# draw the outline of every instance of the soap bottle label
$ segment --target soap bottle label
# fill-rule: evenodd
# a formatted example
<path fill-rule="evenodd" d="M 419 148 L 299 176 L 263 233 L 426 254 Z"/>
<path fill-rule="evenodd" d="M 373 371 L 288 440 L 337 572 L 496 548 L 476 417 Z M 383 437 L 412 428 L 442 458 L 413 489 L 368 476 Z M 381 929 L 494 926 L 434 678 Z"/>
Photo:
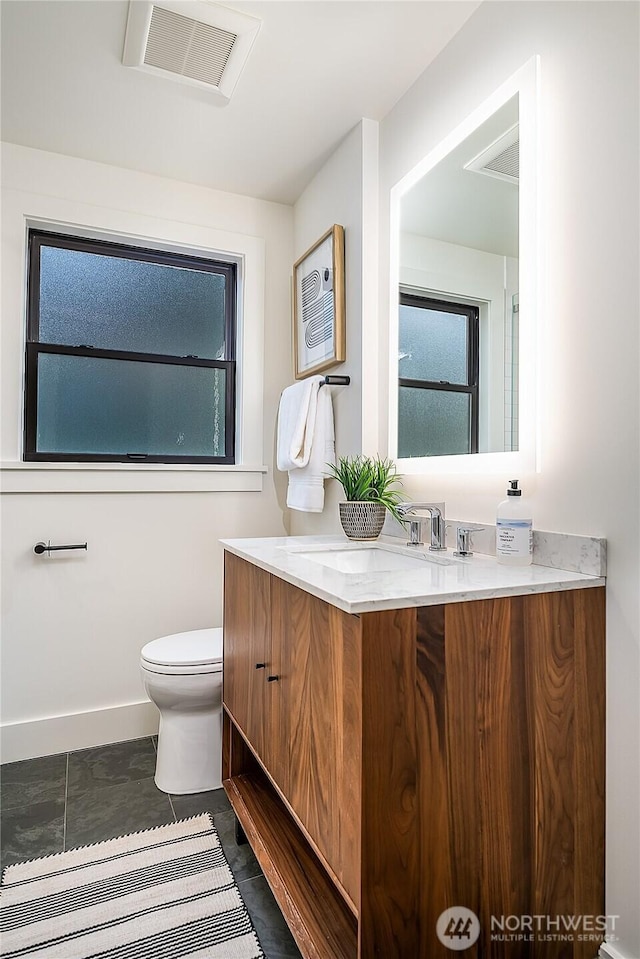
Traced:
<path fill-rule="evenodd" d="M 523 557 L 531 555 L 533 543 L 533 532 L 531 520 L 498 519 L 496 525 L 496 551 L 498 555 Z"/>

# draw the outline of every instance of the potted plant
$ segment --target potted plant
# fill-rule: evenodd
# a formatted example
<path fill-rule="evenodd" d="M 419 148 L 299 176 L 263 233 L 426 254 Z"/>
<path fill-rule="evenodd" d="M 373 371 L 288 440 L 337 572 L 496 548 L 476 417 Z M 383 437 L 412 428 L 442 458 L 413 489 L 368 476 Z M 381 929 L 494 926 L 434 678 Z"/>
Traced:
<path fill-rule="evenodd" d="M 396 509 L 403 497 L 397 486 L 400 482 L 394 463 L 387 459 L 374 458 L 361 455 L 351 457 L 340 457 L 337 465 L 327 464 L 330 471 L 342 486 L 347 501 L 339 502 L 340 518 L 344 531 L 349 538 L 359 540 L 372 540 L 377 538 L 382 530 L 387 509 L 399 522 L 403 522 Z"/>

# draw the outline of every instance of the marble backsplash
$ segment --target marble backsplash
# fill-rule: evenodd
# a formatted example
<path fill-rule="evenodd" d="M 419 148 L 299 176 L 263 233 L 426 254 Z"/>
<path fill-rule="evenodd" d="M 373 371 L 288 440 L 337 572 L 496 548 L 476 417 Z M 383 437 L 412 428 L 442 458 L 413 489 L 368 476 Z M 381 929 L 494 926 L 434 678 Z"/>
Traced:
<path fill-rule="evenodd" d="M 533 540 L 533 562 L 537 565 L 583 573 L 598 576 L 606 576 L 607 542 L 603 538 L 538 530 L 534 529 Z M 446 546 L 456 549 L 456 527 L 477 525 L 482 527 L 472 534 L 472 551 L 488 555 L 495 555 L 496 529 L 495 525 L 485 524 L 476 524 L 471 521 L 454 520 L 446 517 Z M 384 533 L 404 539 L 407 535 L 395 521 L 390 520 L 385 524 Z M 423 527 L 423 538 L 428 543 L 428 520 Z"/>

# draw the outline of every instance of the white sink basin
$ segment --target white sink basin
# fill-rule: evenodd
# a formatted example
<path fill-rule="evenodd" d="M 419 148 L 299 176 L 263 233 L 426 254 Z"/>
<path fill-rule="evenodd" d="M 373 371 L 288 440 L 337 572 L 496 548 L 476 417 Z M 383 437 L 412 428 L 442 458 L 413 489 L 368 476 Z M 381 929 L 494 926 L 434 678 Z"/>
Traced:
<path fill-rule="evenodd" d="M 339 546 L 327 546 L 311 548 L 291 548 L 287 549 L 301 559 L 308 560 L 340 572 L 350 574 L 358 574 L 423 569 L 425 564 L 434 563 L 441 565 L 449 565 L 451 561 L 443 557 L 436 558 L 422 554 L 412 555 L 406 552 L 380 545 L 348 545 L 343 547 Z"/>

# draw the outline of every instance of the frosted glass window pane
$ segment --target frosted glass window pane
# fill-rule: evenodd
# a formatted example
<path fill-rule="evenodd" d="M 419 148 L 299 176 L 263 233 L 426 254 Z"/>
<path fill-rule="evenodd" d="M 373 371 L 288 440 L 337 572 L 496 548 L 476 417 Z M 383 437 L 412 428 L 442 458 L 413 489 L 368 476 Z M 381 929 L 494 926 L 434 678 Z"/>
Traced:
<path fill-rule="evenodd" d="M 401 305 L 399 312 L 399 378 L 468 384 L 468 322 L 467 317 L 460 314 Z"/>
<path fill-rule="evenodd" d="M 225 275 L 42 245 L 40 252 L 40 342 L 180 356 L 194 355 L 206 359 L 225 358 Z"/>
<path fill-rule="evenodd" d="M 470 397 L 468 393 L 401 387 L 399 393 L 398 449 L 400 458 L 470 453 Z"/>
<path fill-rule="evenodd" d="M 40 354 L 38 362 L 38 423 L 36 452 L 123 455 L 134 453 L 154 455 L 221 457 L 225 455 L 225 370 L 196 367 L 48 354 Z"/>

